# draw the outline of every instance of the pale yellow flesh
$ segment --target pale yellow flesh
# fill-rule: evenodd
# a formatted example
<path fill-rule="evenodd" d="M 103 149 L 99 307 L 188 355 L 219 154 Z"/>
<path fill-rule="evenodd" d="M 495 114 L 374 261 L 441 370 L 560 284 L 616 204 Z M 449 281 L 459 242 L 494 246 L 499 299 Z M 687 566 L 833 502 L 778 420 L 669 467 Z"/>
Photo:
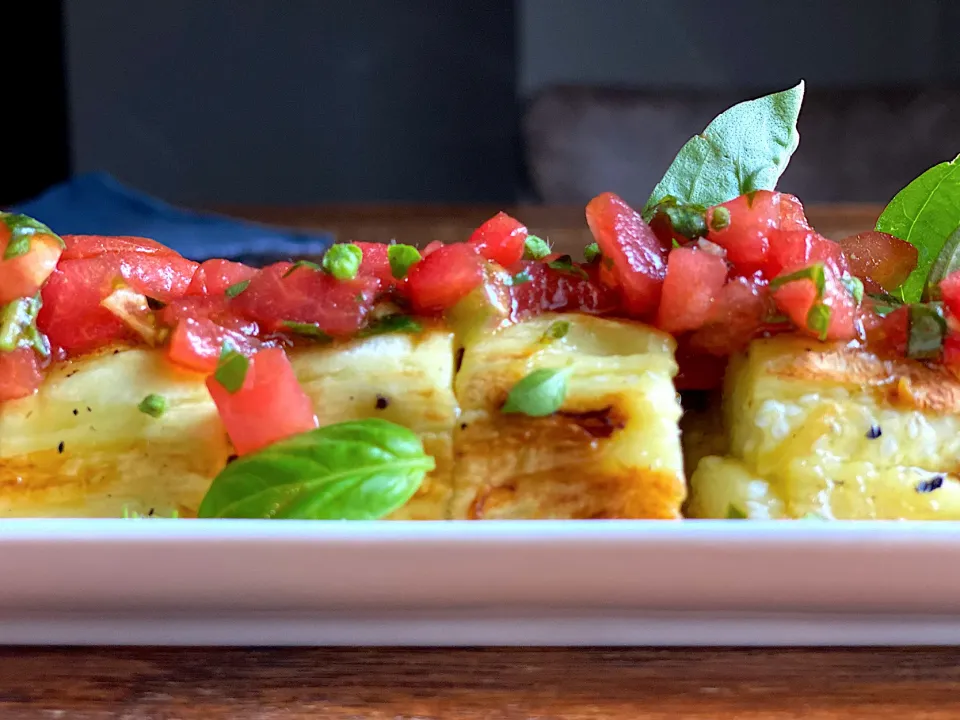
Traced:
<path fill-rule="evenodd" d="M 680 412 L 673 386 L 673 340 L 643 325 L 569 315 L 549 316 L 474 337 L 464 353 L 462 370 L 454 383 L 456 346 L 451 332 L 435 328 L 418 335 L 390 334 L 328 346 L 314 345 L 290 351 L 291 362 L 323 425 L 372 416 L 394 421 L 416 431 L 437 464 L 413 499 L 390 517 L 397 520 L 496 517 L 678 517 L 684 489 L 677 421 Z M 224 467 L 233 452 L 201 375 L 176 370 L 157 349 L 118 349 L 79 359 L 51 372 L 36 396 L 0 405 L 0 517 L 118 517 L 124 513 L 193 516 L 213 477 Z M 574 367 L 563 415 L 541 419 L 501 415 L 497 409 L 512 385 L 532 368 L 569 363 Z M 158 419 L 138 411 L 138 403 L 151 392 L 165 397 L 170 408 Z M 572 323 L 568 337 L 547 344 L 540 341 L 546 328 L 557 319 Z"/>
<path fill-rule="evenodd" d="M 787 337 L 755 341 L 744 356 L 734 359 L 728 372 L 724 396 L 725 457 L 702 458 L 690 478 L 691 496 L 686 512 L 693 517 L 726 518 L 732 506 L 749 517 L 865 519 L 960 519 L 960 484 L 956 475 L 960 453 L 960 384 L 945 371 L 908 360 L 885 361 L 863 351 Z M 942 474 L 943 486 L 930 492 L 918 492 L 924 483 Z M 869 438 L 872 426 L 880 427 L 881 437 Z"/>

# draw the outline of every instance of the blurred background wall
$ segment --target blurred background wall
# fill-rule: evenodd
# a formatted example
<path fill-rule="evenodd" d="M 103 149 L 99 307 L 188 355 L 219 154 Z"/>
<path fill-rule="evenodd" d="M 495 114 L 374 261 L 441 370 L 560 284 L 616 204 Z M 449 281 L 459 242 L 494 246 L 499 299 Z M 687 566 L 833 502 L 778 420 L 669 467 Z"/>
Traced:
<path fill-rule="evenodd" d="M 613 189 L 640 202 L 684 140 L 731 102 L 807 79 L 809 95 L 800 123 L 803 142 L 783 185 L 795 184 L 812 201 L 885 200 L 897 185 L 925 167 L 960 151 L 960 55 L 954 51 L 955 28 L 960 26 L 960 2 L 942 0 L 805 0 L 793 3 L 748 0 L 355 0 L 349 4 L 327 0 L 39 0 L 24 7 L 38 33 L 7 42 L 2 54 L 29 96 L 44 103 L 43 128 L 20 113 L 0 120 L 21 158 L 20 174 L 0 180 L 0 204 L 25 197 L 71 173 L 105 169 L 122 180 L 175 202 L 195 205 L 372 202 L 577 202 L 597 189 Z M 38 54 L 36 37 L 43 37 L 46 51 Z"/>

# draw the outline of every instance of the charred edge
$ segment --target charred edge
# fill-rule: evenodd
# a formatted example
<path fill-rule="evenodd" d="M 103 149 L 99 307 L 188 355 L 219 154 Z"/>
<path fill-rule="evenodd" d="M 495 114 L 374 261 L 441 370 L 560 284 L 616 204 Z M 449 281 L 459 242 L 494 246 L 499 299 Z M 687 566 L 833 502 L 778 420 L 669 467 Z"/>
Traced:
<path fill-rule="evenodd" d="M 611 437 L 615 432 L 624 428 L 626 423 L 625 418 L 616 413 L 612 405 L 600 410 L 575 413 L 560 411 L 557 415 L 571 421 L 594 438 L 603 439 Z"/>
<path fill-rule="evenodd" d="M 454 371 L 459 372 L 461 368 L 464 357 L 465 352 L 465 348 L 462 347 L 457 350 L 455 358 L 455 364 Z"/>

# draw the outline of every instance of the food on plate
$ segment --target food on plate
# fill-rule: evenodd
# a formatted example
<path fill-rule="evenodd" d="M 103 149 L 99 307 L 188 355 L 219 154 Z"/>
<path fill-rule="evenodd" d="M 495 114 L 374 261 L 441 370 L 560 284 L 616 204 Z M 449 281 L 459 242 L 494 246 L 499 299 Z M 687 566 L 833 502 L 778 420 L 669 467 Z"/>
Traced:
<path fill-rule="evenodd" d="M 836 242 L 813 229 L 799 199 L 775 187 L 799 140 L 796 127 L 804 85 L 732 107 L 686 144 L 640 211 L 612 192 L 601 193 L 587 204 L 584 216 L 592 238 L 580 259 L 556 251 L 513 216 L 499 212 L 460 243 L 414 246 L 358 242 L 336 243 L 323 256 L 256 268 L 226 260 L 191 261 L 152 239 L 63 235 L 24 215 L 0 213 L 0 516 L 357 519 L 727 518 L 866 519 L 960 517 L 957 426 L 960 412 L 960 158 L 937 165 L 898 193 L 872 230 Z"/>

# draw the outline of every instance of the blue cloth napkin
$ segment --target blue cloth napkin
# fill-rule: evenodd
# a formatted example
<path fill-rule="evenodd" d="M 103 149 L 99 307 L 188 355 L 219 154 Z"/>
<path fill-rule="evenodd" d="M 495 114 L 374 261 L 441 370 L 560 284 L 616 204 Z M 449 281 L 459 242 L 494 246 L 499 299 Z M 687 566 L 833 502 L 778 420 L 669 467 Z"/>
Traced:
<path fill-rule="evenodd" d="M 308 254 L 322 254 L 334 241 L 328 233 L 308 233 L 269 227 L 212 214 L 195 212 L 172 206 L 147 194 L 131 189 L 104 172 L 79 175 L 16 207 L 11 211 L 28 215 L 42 222 L 59 234 L 131 235 L 151 238 L 172 248 L 188 258 L 200 261 L 210 258 L 228 258 L 259 265 Z"/>

